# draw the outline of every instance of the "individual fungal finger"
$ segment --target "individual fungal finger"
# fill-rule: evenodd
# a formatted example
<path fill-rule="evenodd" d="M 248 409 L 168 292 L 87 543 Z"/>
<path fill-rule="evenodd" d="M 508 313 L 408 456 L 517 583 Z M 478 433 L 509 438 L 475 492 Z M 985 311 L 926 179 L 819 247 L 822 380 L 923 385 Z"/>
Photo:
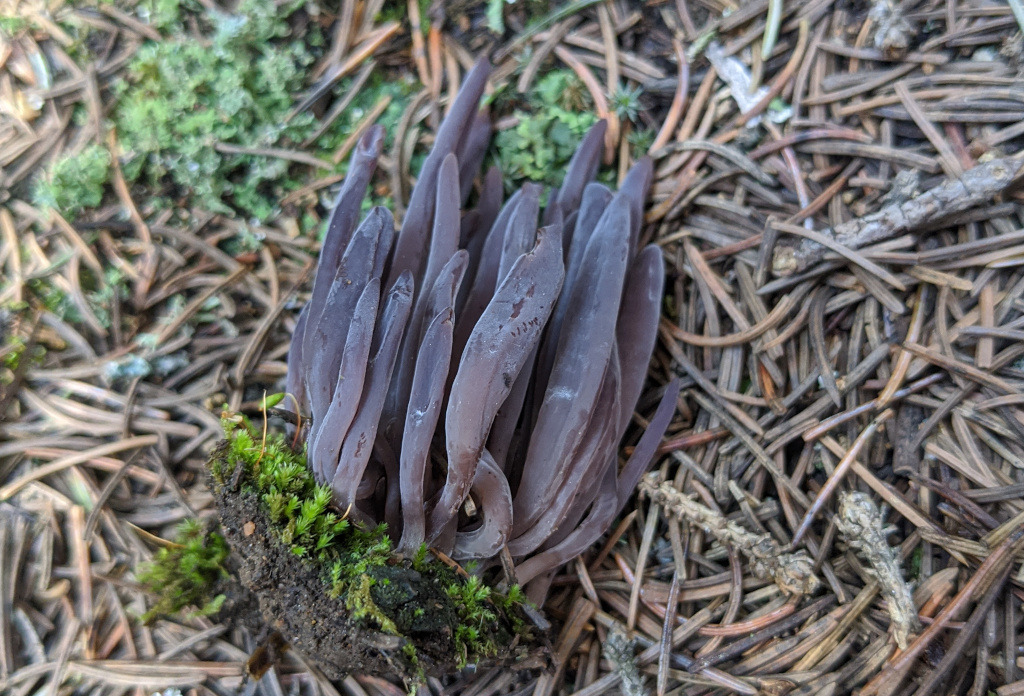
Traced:
<path fill-rule="evenodd" d="M 618 477 L 617 482 L 617 504 L 616 513 L 624 506 L 634 491 L 641 478 L 650 466 L 657 452 L 657 448 L 675 413 L 680 389 L 679 379 L 675 378 L 669 383 L 657 408 L 648 425 Z"/>
<path fill-rule="evenodd" d="M 336 504 L 344 509 L 355 500 L 355 492 L 370 457 L 379 422 L 387 385 L 390 381 L 400 342 L 406 327 L 411 307 L 413 288 L 412 275 L 407 273 L 401 275 L 389 292 L 374 334 L 374 351 L 367 373 L 357 415 L 343 443 L 338 466 L 331 484 Z"/>
<path fill-rule="evenodd" d="M 468 134 L 461 141 L 456 153 L 460 164 L 459 173 L 459 179 L 461 183 L 460 198 L 460 204 L 465 205 L 471 191 L 475 173 L 479 171 L 490 143 L 492 125 L 489 110 L 485 108 L 478 111 L 469 128 Z"/>
<path fill-rule="evenodd" d="M 522 190 L 514 193 L 502 207 L 490 229 L 483 244 L 470 289 L 460 310 L 455 333 L 453 354 L 456 359 L 460 358 L 465 345 L 478 320 L 492 298 L 496 287 L 505 234 L 508 224 L 522 197 Z"/>
<path fill-rule="evenodd" d="M 521 255 L 528 252 L 534 245 L 536 238 L 538 216 L 540 209 L 540 186 L 533 184 L 524 184 L 518 205 L 512 213 L 504 236 L 499 264 L 497 279 L 498 285 L 504 279 L 512 265 Z"/>
<path fill-rule="evenodd" d="M 585 187 L 595 178 L 600 165 L 605 134 L 607 130 L 607 121 L 602 119 L 595 123 L 583 137 L 567 167 L 563 181 L 556 198 L 551 198 L 564 215 L 579 208 Z"/>
<path fill-rule="evenodd" d="M 440 413 L 450 364 L 453 321 L 453 311 L 450 307 L 435 315 L 424 334 L 424 348 L 418 353 L 405 421 L 399 467 L 403 529 L 397 552 L 405 554 L 414 553 L 425 540 L 425 493 L 424 486 L 429 458 L 429 450 Z"/>
<path fill-rule="evenodd" d="M 443 161 L 438 174 L 436 197 L 436 209 L 432 227 L 429 251 L 425 268 L 422 273 L 422 283 L 421 292 L 425 295 L 429 291 L 442 268 L 456 252 L 459 242 L 460 232 L 459 165 L 455 155 L 449 154 Z"/>
<path fill-rule="evenodd" d="M 384 226 L 391 221 L 390 213 L 379 207 L 373 209 L 356 231 L 344 253 L 324 302 L 321 306 L 312 305 L 306 329 L 306 343 L 302 353 L 311 356 L 305 363 L 307 370 L 306 379 L 314 422 L 319 422 L 325 414 L 336 383 L 344 345 L 344 337 L 360 296 L 373 271 L 377 246 Z"/>
<path fill-rule="evenodd" d="M 545 338 L 541 345 L 534 382 L 537 389 L 543 391 L 546 387 L 550 374 L 569 300 L 575 286 L 584 252 L 592 234 L 613 196 L 612 192 L 604 184 L 592 183 L 585 188 L 571 237 L 567 240 L 565 280 L 551 317 Z"/>
<path fill-rule="evenodd" d="M 493 165 L 484 177 L 477 206 L 462 217 L 460 247 L 466 249 L 469 254 L 469 263 L 467 269 L 467 278 L 475 279 L 486 239 L 502 206 L 503 186 L 500 169 Z M 457 312 L 461 315 L 473 283 L 467 283 L 462 286 L 456 306 Z"/>
<path fill-rule="evenodd" d="M 468 262 L 468 253 L 460 249 L 439 274 L 429 295 L 428 306 L 433 318 L 426 328 L 420 341 L 405 414 L 400 446 L 400 464 L 403 514 L 405 522 L 400 547 L 403 552 L 413 552 L 423 543 L 425 535 L 424 505 L 428 495 L 424 487 L 424 480 L 428 473 L 429 449 L 444 402 L 445 387 L 450 370 L 454 316 L 454 302 Z"/>
<path fill-rule="evenodd" d="M 408 400 L 409 390 L 416 359 L 416 353 L 420 346 L 421 333 L 427 312 L 428 296 L 441 270 L 455 255 L 458 245 L 460 229 L 459 222 L 459 200 L 458 163 L 454 154 L 449 154 L 444 160 L 438 172 L 435 213 L 429 251 L 414 301 L 408 329 L 405 334 L 383 413 L 384 425 L 389 438 L 397 449 L 400 426 Z"/>
<path fill-rule="evenodd" d="M 380 279 L 383 285 L 383 274 L 390 256 L 391 249 L 395 238 L 394 215 L 388 210 L 381 207 L 382 226 L 377 245 L 370 277 Z"/>
<path fill-rule="evenodd" d="M 356 414 L 367 368 L 380 295 L 380 281 L 375 278 L 368 283 L 358 301 L 346 336 L 336 385 L 330 402 L 316 435 L 309 439 L 308 459 L 315 476 L 321 481 L 329 481 L 333 479 L 344 438 Z"/>
<path fill-rule="evenodd" d="M 644 156 L 639 159 L 629 170 L 623 180 L 618 193 L 629 200 L 631 209 L 630 253 L 632 259 L 638 244 L 639 233 L 643 223 L 644 203 L 653 178 L 653 163 L 650 157 Z"/>
<path fill-rule="evenodd" d="M 290 342 L 287 359 L 286 392 L 292 394 L 298 403 L 299 412 L 308 414 L 309 410 L 308 396 L 306 390 L 302 347 L 309 310 L 309 303 L 302 308 L 298 315 Z"/>
<path fill-rule="evenodd" d="M 531 437 L 521 480 L 515 495 L 515 536 L 520 535 L 532 526 L 544 509 L 550 505 L 566 474 L 565 462 L 573 455 L 583 436 L 585 426 L 592 414 L 614 343 L 615 328 L 625 275 L 630 213 L 626 199 L 617 197 L 607 208 L 585 251 L 577 283 L 571 293 L 551 372 Z"/>
<path fill-rule="evenodd" d="M 563 273 L 560 229 L 545 228 L 540 231 L 535 249 L 518 259 L 481 316 L 467 342 L 451 390 L 446 414 L 445 431 L 447 440 L 448 470 L 445 485 L 428 523 L 428 538 L 437 533 L 456 512 L 469 491 L 478 461 L 495 416 L 539 338 L 561 286 Z"/>
<path fill-rule="evenodd" d="M 639 399 L 648 370 L 648 363 L 656 342 L 664 285 L 664 264 L 660 247 L 649 244 L 637 257 L 627 274 L 616 330 L 616 340 L 619 350 L 622 369 L 622 389 L 621 410 L 616 434 L 621 438 L 632 417 L 633 408 Z"/>
<path fill-rule="evenodd" d="M 471 489 L 481 523 L 477 528 L 469 531 L 461 531 L 456 533 L 452 557 L 461 561 L 496 557 L 506 542 L 512 527 L 512 502 L 508 482 L 485 448 L 477 464 Z"/>
<path fill-rule="evenodd" d="M 438 172 L 445 157 L 454 152 L 468 131 L 471 120 L 475 117 L 491 68 L 487 59 L 481 59 L 468 74 L 449 112 L 438 130 L 433 147 L 425 160 L 411 195 L 402 227 L 395 244 L 390 272 L 389 280 L 407 271 L 418 275 L 427 245 L 427 237 L 434 214 L 435 195 Z"/>
<path fill-rule="evenodd" d="M 501 169 L 495 165 L 488 169 L 483 178 L 479 198 L 476 209 L 479 214 L 477 235 L 485 239 L 501 209 L 504 195 L 504 190 Z"/>
<path fill-rule="evenodd" d="M 353 151 L 346 175 L 329 217 L 324 242 L 319 255 L 317 271 L 314 280 L 311 298 L 308 304 L 313 310 L 322 307 L 353 235 L 367 189 L 383 147 L 384 128 L 374 124 L 360 139 Z M 309 337 L 304 344 L 309 346 Z"/>

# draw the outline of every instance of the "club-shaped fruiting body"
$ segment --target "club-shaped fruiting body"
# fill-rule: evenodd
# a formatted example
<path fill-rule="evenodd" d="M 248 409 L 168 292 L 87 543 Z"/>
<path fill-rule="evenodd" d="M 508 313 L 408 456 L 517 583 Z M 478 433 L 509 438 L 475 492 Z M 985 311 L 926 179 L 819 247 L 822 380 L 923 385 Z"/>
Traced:
<path fill-rule="evenodd" d="M 504 201 L 500 173 L 493 168 L 483 177 L 475 208 L 463 211 L 492 132 L 489 116 L 479 108 L 490 66 L 482 61 L 470 72 L 439 130 L 417 180 L 399 231 L 389 211 L 376 207 L 360 222 L 357 215 L 384 141 L 381 128 L 371 128 L 358 144 L 331 216 L 310 298 L 297 320 L 288 358 L 287 388 L 312 420 L 306 440 L 308 463 L 318 480 L 331 484 L 336 504 L 358 522 L 385 523 L 400 552 L 412 555 L 424 543 L 460 560 L 496 558 L 506 548 L 519 582 L 542 588 L 550 572 L 580 553 L 605 533 L 649 465 L 673 413 L 678 386 L 671 385 L 627 463 L 619 467 L 618 450 L 643 386 L 656 337 L 664 274 L 659 248 L 638 246 L 644 201 L 653 174 L 650 159 L 638 160 L 615 193 L 595 181 L 606 125 L 600 122 L 584 137 L 558 190 L 551 191 L 541 212 L 542 188 L 528 183 Z"/>

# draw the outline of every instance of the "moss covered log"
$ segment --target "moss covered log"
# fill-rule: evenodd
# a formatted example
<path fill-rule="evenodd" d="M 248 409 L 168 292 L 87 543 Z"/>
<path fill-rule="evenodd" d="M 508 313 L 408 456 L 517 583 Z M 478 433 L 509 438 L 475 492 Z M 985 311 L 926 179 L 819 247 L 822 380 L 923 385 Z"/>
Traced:
<path fill-rule="evenodd" d="M 227 439 L 216 448 L 210 463 L 211 481 L 225 536 L 237 558 L 239 581 L 256 596 L 263 620 L 334 680 L 353 672 L 403 677 L 410 685 L 428 676 L 447 675 L 469 664 L 516 662 L 539 650 L 540 635 L 527 623 L 518 586 L 501 595 L 475 576 L 465 577 L 424 549 L 410 558 L 394 554 L 383 527 L 362 529 L 331 506 L 328 486 L 318 486 L 307 468 L 304 453 L 293 450 L 281 435 L 260 436 L 243 418 L 236 423 L 226 422 Z"/>

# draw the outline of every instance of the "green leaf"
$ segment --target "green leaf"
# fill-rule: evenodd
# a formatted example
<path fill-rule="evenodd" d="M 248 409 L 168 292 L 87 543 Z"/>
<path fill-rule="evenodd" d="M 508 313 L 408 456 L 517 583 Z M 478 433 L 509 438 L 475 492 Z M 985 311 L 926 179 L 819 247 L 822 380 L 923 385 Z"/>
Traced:
<path fill-rule="evenodd" d="M 493 32 L 499 35 L 503 35 L 505 31 L 505 27 L 503 15 L 505 0 L 488 0 L 486 11 L 486 20 L 488 28 Z"/>

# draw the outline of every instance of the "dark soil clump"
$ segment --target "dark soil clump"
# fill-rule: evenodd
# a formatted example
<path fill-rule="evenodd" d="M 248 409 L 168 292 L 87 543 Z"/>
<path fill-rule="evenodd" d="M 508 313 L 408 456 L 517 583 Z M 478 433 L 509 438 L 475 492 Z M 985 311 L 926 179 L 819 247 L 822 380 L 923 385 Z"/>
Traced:
<path fill-rule="evenodd" d="M 466 655 L 457 650 L 455 636 L 461 622 L 455 603 L 446 590 L 449 584 L 463 582 L 454 573 L 434 562 L 429 572 L 415 571 L 410 561 L 397 556 L 387 565 L 369 568 L 342 596 L 332 597 L 321 567 L 294 554 L 282 543 L 256 492 L 246 487 L 240 477 L 229 476 L 222 482 L 211 480 L 224 535 L 232 550 L 233 569 L 242 585 L 255 596 L 265 627 L 280 634 L 286 642 L 318 666 L 330 680 L 340 680 L 352 672 L 402 678 L 408 685 L 426 677 L 451 675 L 467 664 Z M 486 628 L 493 655 L 467 657 L 479 667 L 519 661 L 527 656 L 536 637 L 495 606 L 499 618 Z M 352 610 L 351 592 L 368 592 L 373 620 Z M 224 462 L 226 447 L 220 446 L 212 455 Z M 376 624 L 391 621 L 394 630 L 383 630 Z"/>

